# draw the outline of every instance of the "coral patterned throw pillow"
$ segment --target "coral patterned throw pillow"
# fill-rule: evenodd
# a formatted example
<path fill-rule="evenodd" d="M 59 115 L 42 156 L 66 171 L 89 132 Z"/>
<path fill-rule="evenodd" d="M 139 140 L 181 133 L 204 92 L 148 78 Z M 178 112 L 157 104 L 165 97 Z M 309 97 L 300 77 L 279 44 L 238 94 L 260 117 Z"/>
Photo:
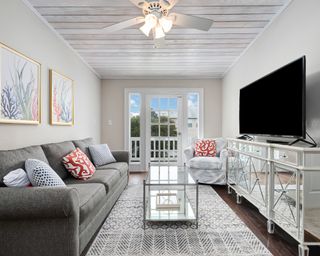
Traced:
<path fill-rule="evenodd" d="M 93 175 L 95 171 L 95 167 L 86 155 L 86 154 L 82 152 L 78 147 L 77 149 L 68 154 L 67 156 L 63 157 L 62 161 L 65 167 L 75 178 L 83 180 L 87 180 L 89 178 Z"/>
<path fill-rule="evenodd" d="M 217 152 L 216 151 L 216 143 L 214 140 L 210 139 L 204 139 L 202 140 L 198 140 L 195 145 L 195 156 L 196 156 L 215 157 Z"/>

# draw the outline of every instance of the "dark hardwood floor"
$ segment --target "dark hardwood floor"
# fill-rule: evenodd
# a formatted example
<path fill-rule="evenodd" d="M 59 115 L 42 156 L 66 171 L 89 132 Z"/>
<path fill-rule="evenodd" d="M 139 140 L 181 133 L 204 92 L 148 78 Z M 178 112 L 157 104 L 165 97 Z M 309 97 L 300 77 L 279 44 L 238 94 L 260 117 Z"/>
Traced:
<path fill-rule="evenodd" d="M 237 204 L 235 194 L 229 195 L 227 192 L 227 186 L 211 186 L 219 195 L 230 207 L 237 215 L 249 228 L 261 241 L 270 251 L 273 255 L 278 256 L 298 256 L 298 243 L 278 227 L 276 227 L 275 234 L 268 234 L 267 229 L 266 220 L 252 204 L 245 200 L 242 201 L 244 202 L 240 205 Z M 142 184 L 146 173 L 131 173 L 130 175 L 129 184 Z M 320 247 L 310 247 L 310 256 L 320 256 Z"/>

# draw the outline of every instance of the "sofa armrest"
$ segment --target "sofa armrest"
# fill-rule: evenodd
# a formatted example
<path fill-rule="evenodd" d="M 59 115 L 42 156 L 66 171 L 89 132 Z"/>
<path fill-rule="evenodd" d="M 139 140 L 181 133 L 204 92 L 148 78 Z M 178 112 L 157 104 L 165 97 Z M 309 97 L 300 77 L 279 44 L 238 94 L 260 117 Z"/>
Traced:
<path fill-rule="evenodd" d="M 187 163 L 194 157 L 194 150 L 192 146 L 187 147 L 184 151 L 184 153 Z"/>
<path fill-rule="evenodd" d="M 112 155 L 113 155 L 117 162 L 125 162 L 129 164 L 129 151 L 112 151 Z"/>
<path fill-rule="evenodd" d="M 30 255 L 38 255 L 55 256 L 59 255 L 80 256 L 79 247 L 79 201 L 78 194 L 75 189 L 69 188 L 36 188 L 23 188 L 19 189 L 13 188 L 0 188 L 0 254 L 5 252 L 6 255 L 15 256 L 26 255 L 26 253 Z"/>
<path fill-rule="evenodd" d="M 34 187 L 30 188 L 0 188 L 0 220 L 34 219 L 45 218 L 65 218 L 79 215 L 79 200 L 77 191 L 72 188 L 49 188 Z"/>

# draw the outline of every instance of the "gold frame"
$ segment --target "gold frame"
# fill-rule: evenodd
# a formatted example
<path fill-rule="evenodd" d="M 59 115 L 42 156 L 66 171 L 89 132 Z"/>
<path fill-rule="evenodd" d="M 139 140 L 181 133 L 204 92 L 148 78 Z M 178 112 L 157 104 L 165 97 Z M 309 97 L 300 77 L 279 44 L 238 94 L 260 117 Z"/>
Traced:
<path fill-rule="evenodd" d="M 34 64 L 38 67 L 38 72 L 37 76 L 38 80 L 38 119 L 37 121 L 23 120 L 18 120 L 2 119 L 0 114 L 0 123 L 3 124 L 20 124 L 37 125 L 41 124 L 42 111 L 42 100 L 41 96 L 42 94 L 41 73 L 41 63 L 40 63 L 33 59 L 14 49 L 0 42 L 0 49 L 5 49 L 9 51 L 14 54 L 18 55 L 20 57 L 25 59 L 30 62 Z M 2 74 L 1 73 L 1 68 L 0 71 L 0 89 L 1 87 L 1 78 Z M 0 55 L 0 68 L 1 66 L 1 53 Z"/>
<path fill-rule="evenodd" d="M 51 125 L 66 126 L 73 126 L 74 124 L 74 116 L 75 118 L 74 109 L 74 80 L 56 71 L 57 70 L 50 69 L 49 72 L 49 78 L 50 102 L 50 123 Z M 52 91 L 53 87 L 52 74 L 54 73 L 66 79 L 71 81 L 72 87 L 72 122 L 68 123 L 54 122 L 53 119 L 53 95 Z"/>

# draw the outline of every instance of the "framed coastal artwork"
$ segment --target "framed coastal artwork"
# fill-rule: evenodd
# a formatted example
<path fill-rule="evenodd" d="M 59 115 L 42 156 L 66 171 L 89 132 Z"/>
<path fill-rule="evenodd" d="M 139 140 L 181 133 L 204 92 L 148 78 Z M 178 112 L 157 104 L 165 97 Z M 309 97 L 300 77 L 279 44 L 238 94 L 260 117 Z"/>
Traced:
<path fill-rule="evenodd" d="M 51 125 L 59 125 L 70 126 L 74 124 L 74 95 L 73 80 L 53 70 L 49 70 L 50 92 L 50 121 Z"/>
<path fill-rule="evenodd" d="M 29 124 L 40 124 L 41 120 L 41 64 L 5 45 L 0 43 L 0 96 L 1 94 L 0 103 L 0 123 Z"/>

